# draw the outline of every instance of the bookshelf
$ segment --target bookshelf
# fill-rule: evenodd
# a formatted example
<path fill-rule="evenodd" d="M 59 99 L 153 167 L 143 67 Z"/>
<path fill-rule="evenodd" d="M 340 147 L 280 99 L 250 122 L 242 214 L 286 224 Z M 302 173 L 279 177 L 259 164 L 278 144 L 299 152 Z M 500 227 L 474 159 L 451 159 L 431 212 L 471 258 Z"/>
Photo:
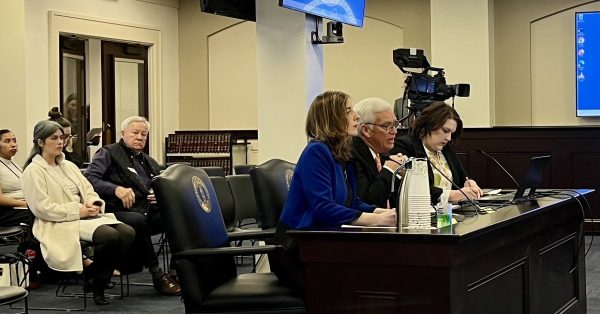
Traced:
<path fill-rule="evenodd" d="M 166 163 L 185 163 L 195 167 L 213 166 L 222 167 L 226 174 L 232 174 L 233 151 L 232 147 L 239 145 L 245 146 L 244 151 L 247 163 L 248 148 L 249 140 L 258 139 L 258 130 L 186 130 L 184 131 L 176 131 L 165 138 L 165 159 Z"/>

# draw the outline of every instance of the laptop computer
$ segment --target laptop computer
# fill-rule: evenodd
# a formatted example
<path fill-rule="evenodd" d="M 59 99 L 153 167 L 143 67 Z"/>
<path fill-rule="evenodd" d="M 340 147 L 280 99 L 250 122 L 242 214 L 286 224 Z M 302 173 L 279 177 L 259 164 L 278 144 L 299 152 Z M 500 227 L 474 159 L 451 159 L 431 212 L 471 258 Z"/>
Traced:
<path fill-rule="evenodd" d="M 527 199 L 533 197 L 536 189 L 538 188 L 542 181 L 544 172 L 550 162 L 551 156 L 548 155 L 531 158 L 527 172 L 525 176 L 519 185 L 516 191 L 510 193 L 484 196 L 477 200 L 479 203 L 496 203 L 513 202 Z"/>

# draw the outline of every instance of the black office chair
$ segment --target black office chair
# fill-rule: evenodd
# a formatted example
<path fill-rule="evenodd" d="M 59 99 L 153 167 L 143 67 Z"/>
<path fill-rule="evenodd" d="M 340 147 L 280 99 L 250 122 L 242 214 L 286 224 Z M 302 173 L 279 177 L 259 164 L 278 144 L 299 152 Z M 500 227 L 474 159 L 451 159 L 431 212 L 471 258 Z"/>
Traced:
<path fill-rule="evenodd" d="M 236 220 L 239 227 L 255 224 L 259 227 L 262 225 L 260 219 L 253 188 L 252 182 L 249 174 L 242 174 L 238 175 L 230 175 L 226 177 L 228 181 L 236 208 Z"/>
<path fill-rule="evenodd" d="M 250 164 L 242 164 L 240 165 L 235 165 L 233 166 L 234 170 L 234 174 L 238 175 L 243 174 L 249 174 L 250 170 L 255 167 L 256 167 L 256 165 Z"/>
<path fill-rule="evenodd" d="M 295 168 L 295 164 L 279 159 L 272 159 L 250 170 L 250 174 L 254 190 L 257 207 L 261 216 L 261 226 L 264 230 L 276 227 L 280 217 L 289 189 Z"/>
<path fill-rule="evenodd" d="M 0 246 L 11 245 L 18 244 L 23 242 L 26 231 L 26 227 L 16 226 L 8 226 L 6 227 L 0 227 Z"/>
<path fill-rule="evenodd" d="M 24 311 L 19 313 L 28 313 L 28 303 L 27 299 L 28 295 L 28 291 L 24 288 L 29 284 L 24 281 L 28 281 L 25 265 L 30 263 L 23 254 L 16 252 L 12 253 L 4 253 L 0 254 L 0 262 L 7 264 L 13 264 L 17 266 L 16 278 L 12 278 L 11 266 L 7 268 L 11 274 L 3 274 L 9 276 L 10 276 L 11 281 L 19 286 L 4 286 L 0 287 L 0 306 L 5 305 L 11 305 L 21 300 L 24 300 L 24 308 L 17 308 Z M 25 229 L 18 226 L 11 226 L 7 227 L 0 227 L 0 246 L 15 246 L 22 242 L 25 234 Z M 21 273 L 23 274 L 23 279 L 18 275 Z"/>
<path fill-rule="evenodd" d="M 223 176 L 210 176 L 211 183 L 212 183 L 216 193 L 218 201 L 220 206 L 227 232 L 233 232 L 237 229 L 236 218 L 236 209 L 235 204 L 227 178 Z"/>
<path fill-rule="evenodd" d="M 226 175 L 225 171 L 222 167 L 214 166 L 204 166 L 199 168 L 203 169 L 209 176 L 218 176 L 225 177 Z"/>
<path fill-rule="evenodd" d="M 266 233 L 261 228 L 240 228 L 236 219 L 237 215 L 237 204 L 236 204 L 227 178 L 219 176 L 209 176 L 210 180 L 214 187 L 221 210 L 228 235 L 231 240 L 239 241 L 246 240 L 259 240 L 267 236 L 272 236 L 272 234 Z"/>
<path fill-rule="evenodd" d="M 165 228 L 174 257 L 182 289 L 186 313 L 305 313 L 305 306 L 303 300 L 297 296 L 287 287 L 280 285 L 276 277 L 270 273 L 237 275 L 234 257 L 243 254 L 249 255 L 265 253 L 279 249 L 275 246 L 243 247 L 228 247 L 230 242 L 213 185 L 204 170 L 181 165 L 175 165 L 153 179 L 153 186 L 165 224 Z"/>

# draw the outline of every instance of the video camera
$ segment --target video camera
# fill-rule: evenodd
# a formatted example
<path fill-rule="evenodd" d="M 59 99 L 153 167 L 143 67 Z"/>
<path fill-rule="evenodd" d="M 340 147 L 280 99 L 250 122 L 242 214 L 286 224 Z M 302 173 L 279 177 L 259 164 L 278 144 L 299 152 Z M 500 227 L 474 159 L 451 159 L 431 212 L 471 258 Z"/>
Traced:
<path fill-rule="evenodd" d="M 403 102 L 411 101 L 406 107 L 410 110 L 409 115 L 413 113 L 417 115 L 428 105 L 435 101 L 444 101 L 455 96 L 462 97 L 468 97 L 470 94 L 470 85 L 462 83 L 459 84 L 447 85 L 443 68 L 431 67 L 424 54 L 422 49 L 408 48 L 401 48 L 393 50 L 393 61 L 400 69 L 404 73 L 408 75 L 405 81 L 406 86 L 404 91 Z M 407 68 L 416 69 L 422 69 L 421 73 L 407 70 Z M 435 72 L 432 76 L 428 72 Z M 405 120 L 408 116 L 401 120 Z"/>

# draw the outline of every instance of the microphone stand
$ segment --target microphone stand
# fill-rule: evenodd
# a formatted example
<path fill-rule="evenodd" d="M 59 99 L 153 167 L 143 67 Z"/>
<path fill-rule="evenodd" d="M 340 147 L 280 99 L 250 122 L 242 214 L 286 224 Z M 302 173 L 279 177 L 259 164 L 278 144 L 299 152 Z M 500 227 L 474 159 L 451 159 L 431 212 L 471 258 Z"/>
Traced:
<path fill-rule="evenodd" d="M 462 191 L 460 187 L 446 176 L 446 175 L 441 172 L 440 169 L 435 166 L 427 156 L 427 160 L 428 164 L 438 171 L 438 173 L 454 186 L 465 197 L 468 203 L 477 209 L 475 211 L 478 216 L 480 213 L 484 213 L 486 212 L 482 210 L 477 203 L 467 196 L 467 194 Z"/>
<path fill-rule="evenodd" d="M 476 149 L 477 152 L 482 154 L 490 159 L 496 163 L 512 180 L 517 188 L 518 190 L 519 184 L 511 174 L 501 165 L 499 161 L 492 156 L 487 153 L 481 149 Z"/>

